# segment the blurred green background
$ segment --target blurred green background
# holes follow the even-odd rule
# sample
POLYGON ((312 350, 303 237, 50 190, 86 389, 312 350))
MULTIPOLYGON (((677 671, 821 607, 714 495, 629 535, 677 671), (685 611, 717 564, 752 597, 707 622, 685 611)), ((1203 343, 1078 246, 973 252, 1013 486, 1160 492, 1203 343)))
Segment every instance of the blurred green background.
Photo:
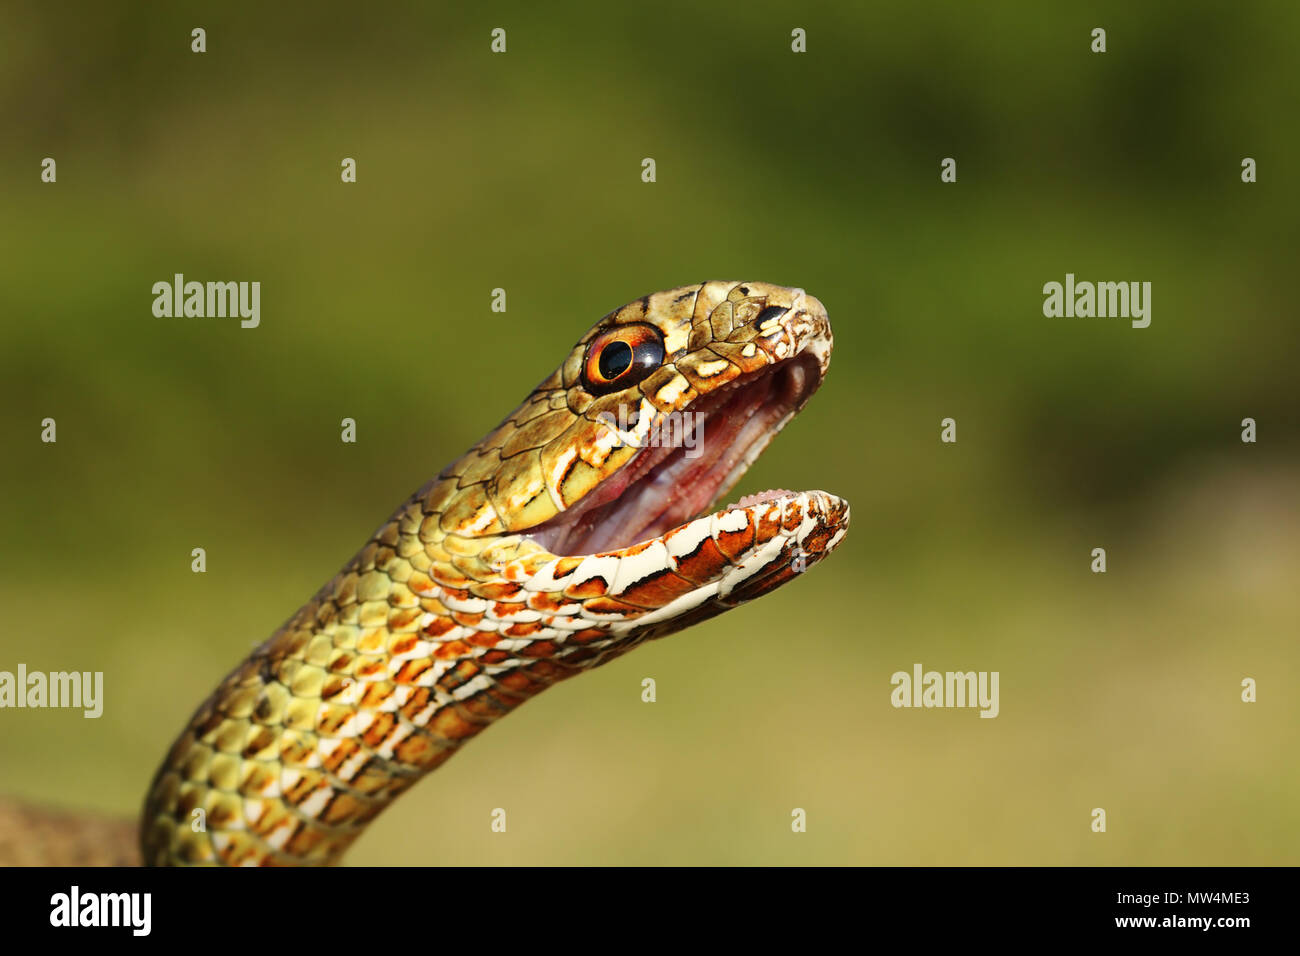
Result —
POLYGON ((60 805, 134 815, 164 749, 214 683, 334 573, 400 500, 494 425, 604 312, 653 290, 717 277, 803 285, 829 307, 837 346, 826 386, 737 489, 824 488, 850 500, 855 521, 842 549, 803 581, 546 694, 485 735, 384 815, 350 853, 349 863, 1295 864, 1300 861, 1300 597, 1300 430, 1298 426, 1296 4, 1100 4, 1072 12, 1034 4, 493 4, 488 12, 450 5, 55 5, 10 2, 0 8, 0 607, 0 668, 104 670, 106 710, 97 722, 67 711, 0 711, 0 791, 60 805), (889 676, 918 662, 938 670, 1000 670, 1002 714, 891 708, 889 676), (153 318, 151 285, 173 276, 262 281, 262 324, 153 318), (1069 272, 1083 279, 1152 281, 1152 323, 1043 317, 1041 286, 1069 272), (359 421, 358 445, 338 441, 343 416, 359 421), (1109 573, 1089 573, 1091 548, 1107 548, 1109 573), (508 53, 489 53, 491 28, 507 29, 508 53), (958 420, 958 444, 939 443, 943 417, 958 420), (490 833, 491 808, 508 809, 508 833, 490 833), (1240 182, 1242 157, 1259 161, 1259 183, 1240 182), (358 183, 340 183, 341 158, 357 158, 358 183), (190 573, 191 548, 207 548, 208 573, 190 573), (1108 833, 1089 832, 1091 808, 1108 810, 1108 833), (1239 702, 1245 676, 1259 680, 1259 703, 1239 702), (940 159, 957 159, 957 184, 939 182, 940 159), (1244 416, 1259 421, 1259 443, 1239 441, 1244 416), (1108 29, 1108 53, 1089 52, 1094 26, 1108 29), (38 181, 44 156, 58 160, 57 184, 38 181), (808 833, 790 833, 791 808, 807 809, 808 833), (58 420, 58 444, 38 440, 44 417, 58 420), (190 53, 192 27, 206 28, 208 53, 190 53), (506 316, 488 310, 496 286, 508 289, 506 316), (790 53, 792 28, 807 30, 808 53, 790 53), (657 678, 659 702, 640 703, 645 676, 657 678), (658 182, 640 182, 645 156, 657 159, 658 182))

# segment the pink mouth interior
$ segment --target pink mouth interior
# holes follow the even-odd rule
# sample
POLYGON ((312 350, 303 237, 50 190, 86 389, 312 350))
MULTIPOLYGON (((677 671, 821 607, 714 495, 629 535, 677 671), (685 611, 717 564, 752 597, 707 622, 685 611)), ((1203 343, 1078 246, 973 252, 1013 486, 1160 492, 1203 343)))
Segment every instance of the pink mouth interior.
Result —
MULTIPOLYGON (((814 357, 804 354, 740 378, 696 401, 689 411, 703 415, 695 434, 699 441, 690 458, 684 445, 646 448, 572 508, 529 531, 530 536, 554 555, 580 555, 620 549, 661 535, 705 512, 719 497, 729 491, 785 423, 798 411, 821 382, 821 368, 814 357)), ((790 493, 779 489, 745 497, 730 507, 745 507, 790 493)), ((661 440, 681 439, 677 429, 664 428, 661 440)))

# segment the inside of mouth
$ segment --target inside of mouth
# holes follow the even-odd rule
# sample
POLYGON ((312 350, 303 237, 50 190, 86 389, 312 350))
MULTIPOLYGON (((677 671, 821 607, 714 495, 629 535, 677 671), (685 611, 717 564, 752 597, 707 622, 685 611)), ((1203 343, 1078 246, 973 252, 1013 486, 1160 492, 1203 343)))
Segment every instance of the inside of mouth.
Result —
MULTIPOLYGON (((815 357, 800 355, 738 379, 697 400, 690 408, 691 418, 661 428, 656 441, 638 452, 630 461, 570 509, 529 531, 528 535, 554 555, 583 555, 619 549, 662 535, 710 510, 739 480, 779 430, 797 412, 820 383, 820 369, 815 357)), ((745 507, 789 493, 775 490, 745 497, 730 507, 745 507)))

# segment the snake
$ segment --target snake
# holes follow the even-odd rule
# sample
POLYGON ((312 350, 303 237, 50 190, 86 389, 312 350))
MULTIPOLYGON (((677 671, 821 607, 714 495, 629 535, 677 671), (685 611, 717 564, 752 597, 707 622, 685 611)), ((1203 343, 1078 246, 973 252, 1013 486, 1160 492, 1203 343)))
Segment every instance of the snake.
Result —
MULTIPOLYGON (((580 338, 553 372, 485 437, 405 500, 330 581, 223 679, 179 733, 151 781, 136 831, 138 861, 148 865, 334 865, 377 815, 471 739, 540 691, 772 591, 829 555, 847 534, 848 502, 826 492, 774 489, 721 503, 753 462, 823 383, 834 344, 826 308, 805 290, 758 282, 709 281, 650 294, 606 314, 580 338)), ((63 827, 109 844, 103 828, 63 827)))

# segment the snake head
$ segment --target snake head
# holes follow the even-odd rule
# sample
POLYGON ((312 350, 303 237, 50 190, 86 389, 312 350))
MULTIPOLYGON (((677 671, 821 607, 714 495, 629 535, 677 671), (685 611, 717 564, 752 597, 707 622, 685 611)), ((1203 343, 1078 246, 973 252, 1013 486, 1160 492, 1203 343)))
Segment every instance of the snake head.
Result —
POLYGON ((142 859, 152 863, 325 863, 333 861, 388 803, 494 721, 551 684, 778 587, 829 553, 844 536, 850 514, 846 502, 823 492, 766 491, 725 507, 718 504, 758 455, 822 383, 833 341, 822 303, 799 290, 758 283, 710 282, 651 295, 607 315, 576 344, 562 364, 492 433, 404 503, 347 565, 265 643, 254 650, 198 709, 159 769, 141 817, 142 859), (198 810, 206 815, 203 829, 191 825, 198 810))
POLYGON ((802 290, 757 282, 708 282, 646 296, 606 315, 579 340, 559 368, 486 438, 443 472, 427 490, 425 514, 437 517, 441 545, 471 580, 488 575, 511 582, 556 626, 617 635, 660 636, 772 590, 822 558, 842 540, 850 517, 847 502, 824 492, 767 491, 725 506, 721 501, 773 438, 821 386, 833 345, 829 319, 822 303, 802 290))

